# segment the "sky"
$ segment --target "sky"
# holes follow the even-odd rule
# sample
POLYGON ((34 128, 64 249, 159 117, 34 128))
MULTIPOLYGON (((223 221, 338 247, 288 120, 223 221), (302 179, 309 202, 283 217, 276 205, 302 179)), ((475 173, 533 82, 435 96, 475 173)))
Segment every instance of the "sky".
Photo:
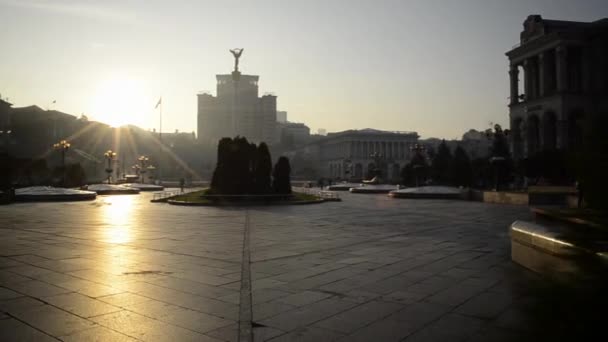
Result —
POLYGON ((399 1, 313 0, 252 1, 158 0, 0 0, 0 95, 16 107, 33 105, 79 115, 115 125, 130 123, 149 129, 159 129, 159 109, 154 108, 162 95, 163 131, 196 131, 196 94, 203 91, 215 92, 215 75, 229 73, 234 65, 229 48, 245 48, 239 64, 242 73, 260 75, 260 95, 269 92, 278 96, 278 109, 287 111, 289 121, 306 123, 314 133, 321 127, 329 131, 368 128, 417 132, 423 137, 458 138, 470 128, 487 129, 491 123, 508 124, 507 99, 509 95, 508 61, 504 53, 517 44, 524 20, 531 14, 539 14, 548 19, 591 21, 608 17, 608 1, 602 0, 403 0, 399 1))

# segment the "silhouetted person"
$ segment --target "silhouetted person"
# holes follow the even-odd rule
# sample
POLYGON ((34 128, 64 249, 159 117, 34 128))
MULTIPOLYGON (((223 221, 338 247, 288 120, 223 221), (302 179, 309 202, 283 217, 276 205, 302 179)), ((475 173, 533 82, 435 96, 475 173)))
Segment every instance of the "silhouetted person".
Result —
POLYGON ((185 180, 183 177, 181 178, 180 179, 180 191, 183 192, 184 192, 185 180))

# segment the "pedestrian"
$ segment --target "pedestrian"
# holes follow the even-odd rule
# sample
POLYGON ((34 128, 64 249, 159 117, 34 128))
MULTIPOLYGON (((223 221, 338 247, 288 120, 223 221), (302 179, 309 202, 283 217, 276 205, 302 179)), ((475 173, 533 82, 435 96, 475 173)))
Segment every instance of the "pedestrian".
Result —
POLYGON ((181 178, 180 179, 180 191, 183 193, 184 192, 185 180, 183 177, 181 178))

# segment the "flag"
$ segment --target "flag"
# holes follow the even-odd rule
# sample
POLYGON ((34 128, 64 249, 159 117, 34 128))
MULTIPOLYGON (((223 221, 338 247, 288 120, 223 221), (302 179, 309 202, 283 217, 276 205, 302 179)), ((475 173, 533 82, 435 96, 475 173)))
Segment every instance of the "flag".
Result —
POLYGON ((158 108, 159 104, 160 106, 162 102, 162 97, 160 97, 156 105, 155 104, 155 109, 158 108))

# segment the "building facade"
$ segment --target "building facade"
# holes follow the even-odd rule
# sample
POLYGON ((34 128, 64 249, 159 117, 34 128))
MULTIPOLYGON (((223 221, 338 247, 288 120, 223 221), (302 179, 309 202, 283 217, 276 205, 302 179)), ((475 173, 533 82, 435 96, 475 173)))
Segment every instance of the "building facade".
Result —
POLYGON ((217 85, 216 96, 206 93, 198 94, 197 136, 200 142, 204 143, 215 144, 223 137, 243 136, 254 143, 265 142, 272 145, 276 142, 276 123, 277 119, 276 102, 277 98, 273 95, 265 95, 261 97, 258 94, 258 86, 259 76, 253 75, 243 75, 236 71, 231 74, 216 75, 217 85))
POLYGON ((288 122, 287 121, 287 111, 277 111, 277 122, 282 123, 288 122))
POLYGON ((364 129, 330 133, 304 148, 309 152, 317 155, 319 172, 322 177, 334 179, 349 179, 358 180, 365 179, 369 173, 377 168, 381 170, 382 178, 389 181, 398 181, 400 177, 400 170, 410 161, 412 153, 410 148, 418 142, 418 134, 414 132, 396 132, 371 129, 364 129))
POLYGON ((277 127, 278 141, 285 147, 289 148, 289 147, 293 148, 298 147, 310 142, 310 129, 306 124, 301 123, 286 122, 282 123, 278 122, 277 127))
POLYGON ((513 156, 517 159, 525 158, 543 150, 564 149, 574 148, 580 145, 582 138, 583 120, 593 113, 606 113, 608 105, 608 18, 592 22, 574 22, 543 19, 540 15, 531 15, 524 22, 524 29, 520 36, 520 43, 506 54, 510 63, 510 113, 511 145, 513 156))

